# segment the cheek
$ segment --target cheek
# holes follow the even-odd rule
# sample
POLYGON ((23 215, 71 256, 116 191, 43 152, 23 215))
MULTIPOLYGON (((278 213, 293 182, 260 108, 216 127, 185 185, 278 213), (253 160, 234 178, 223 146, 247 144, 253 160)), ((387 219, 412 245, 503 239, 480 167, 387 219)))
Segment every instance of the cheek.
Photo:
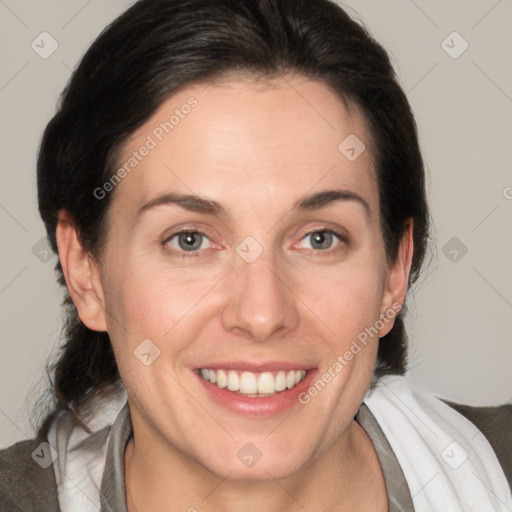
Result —
POLYGON ((198 333, 198 328, 201 324, 197 317, 204 317, 210 312, 212 305, 207 295, 209 289, 215 284, 216 280, 191 272, 163 269, 159 270, 148 264, 149 271, 142 266, 126 267, 126 275, 114 277, 110 283, 107 305, 111 317, 109 321, 109 332, 119 364, 124 367, 137 366, 133 353, 144 340, 151 340, 161 352, 166 354, 170 359, 177 361, 180 353, 198 333))
POLYGON ((170 270, 164 267, 156 265, 150 260, 142 258, 132 261, 127 261, 122 271, 112 272, 110 281, 107 285, 110 291, 108 296, 112 311, 116 311, 133 337, 144 337, 156 336, 161 337, 189 311, 194 302, 200 298, 202 280, 196 275, 188 279, 186 271, 178 269, 170 270))
POLYGON ((356 334, 375 322, 379 318, 383 289, 383 275, 378 266, 374 264, 373 266, 352 265, 324 275, 317 275, 313 278, 304 281, 298 294, 318 317, 335 333, 338 338, 345 339, 356 334))

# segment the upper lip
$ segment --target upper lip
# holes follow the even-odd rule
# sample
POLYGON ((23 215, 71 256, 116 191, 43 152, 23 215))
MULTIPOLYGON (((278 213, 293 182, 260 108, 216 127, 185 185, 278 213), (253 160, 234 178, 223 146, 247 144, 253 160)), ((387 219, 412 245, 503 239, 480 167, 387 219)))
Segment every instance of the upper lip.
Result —
POLYGON ((251 372, 255 373, 269 371, 289 370, 308 370, 314 368, 313 365, 305 363, 295 363, 287 361, 250 362, 248 361, 225 361, 227 362, 206 363, 202 366, 198 366, 197 369, 228 370, 238 370, 251 372))

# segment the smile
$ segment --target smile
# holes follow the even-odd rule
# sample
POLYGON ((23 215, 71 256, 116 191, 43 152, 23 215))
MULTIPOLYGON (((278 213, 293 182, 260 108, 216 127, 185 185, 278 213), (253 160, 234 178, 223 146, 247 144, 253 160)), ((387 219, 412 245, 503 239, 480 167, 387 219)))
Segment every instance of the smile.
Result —
POLYGON ((215 385, 221 389, 226 389, 237 394, 249 397, 266 397, 271 396, 283 391, 294 388, 298 384, 307 376, 307 370, 285 370, 258 372, 253 372, 236 370, 212 369, 201 369, 199 372, 203 379, 215 385))

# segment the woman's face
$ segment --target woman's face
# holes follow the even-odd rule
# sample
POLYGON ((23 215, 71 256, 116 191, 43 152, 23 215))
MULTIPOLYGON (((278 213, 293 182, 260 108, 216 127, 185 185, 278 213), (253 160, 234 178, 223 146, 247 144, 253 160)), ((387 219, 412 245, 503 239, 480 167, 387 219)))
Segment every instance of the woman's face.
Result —
POLYGON ((120 182, 102 190, 115 189, 108 220, 108 236, 101 268, 99 296, 105 306, 105 329, 110 333, 121 376, 128 392, 135 434, 149 451, 157 445, 160 453, 177 454, 218 474, 238 478, 268 479, 289 475, 324 455, 328 449, 348 442, 351 422, 368 388, 375 366, 379 337, 390 331, 407 277, 406 263, 387 266, 380 225, 378 188, 372 168, 369 135, 356 108, 350 111, 324 84, 297 76, 275 80, 272 85, 239 79, 221 84, 187 86, 172 96, 130 140, 118 164, 120 182), (234 391, 241 380, 242 391, 234 391))

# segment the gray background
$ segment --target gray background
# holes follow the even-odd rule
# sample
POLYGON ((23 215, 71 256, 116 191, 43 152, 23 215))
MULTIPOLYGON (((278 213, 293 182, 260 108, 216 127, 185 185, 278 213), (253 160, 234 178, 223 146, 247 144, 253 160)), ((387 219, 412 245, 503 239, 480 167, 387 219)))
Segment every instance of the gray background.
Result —
MULTIPOLYGON (((437 245, 433 258, 409 297, 410 376, 439 395, 474 405, 503 403, 512 397, 512 173, 510 151, 512 140, 512 0, 351 0, 344 3, 352 15, 362 20, 375 37, 388 49, 416 116, 428 175, 428 192, 434 220, 433 233, 437 245), (465 41, 470 45, 459 57, 465 41)), ((37 212, 35 170, 36 153, 42 132, 54 111, 57 98, 76 63, 105 25, 132 3, 121 0, 54 0, 42 3, 31 0, 0 0, 0 67, 1 153, 0 221, 2 245, 0 275, 1 362, 0 381, 0 447, 33 435, 26 413, 38 394, 46 358, 58 340, 61 323, 59 308, 61 297, 54 275, 55 258, 45 253, 44 229, 37 212), (59 43, 56 51, 45 60, 30 47, 34 40, 42 47, 40 33, 47 32, 59 43)))

